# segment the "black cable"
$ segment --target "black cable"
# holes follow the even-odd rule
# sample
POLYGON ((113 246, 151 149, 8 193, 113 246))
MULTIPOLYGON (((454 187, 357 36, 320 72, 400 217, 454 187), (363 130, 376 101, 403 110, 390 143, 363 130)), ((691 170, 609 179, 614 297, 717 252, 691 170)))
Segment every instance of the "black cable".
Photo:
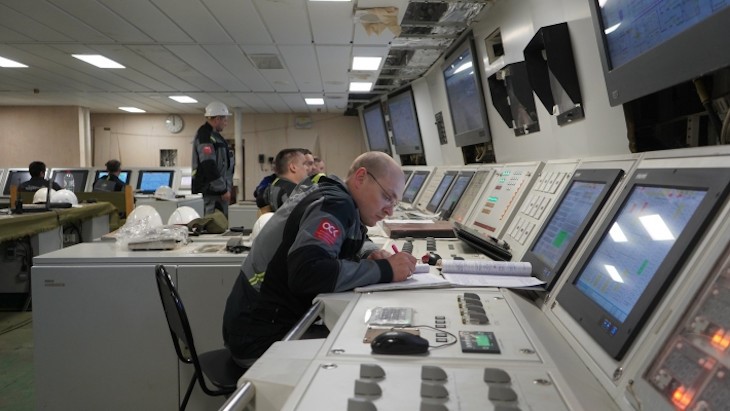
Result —
POLYGON ((22 321, 7 328, 1 331, 0 330, 0 335, 3 335, 13 331, 21 328, 32 323, 32 318, 29 318, 29 319, 22 321))

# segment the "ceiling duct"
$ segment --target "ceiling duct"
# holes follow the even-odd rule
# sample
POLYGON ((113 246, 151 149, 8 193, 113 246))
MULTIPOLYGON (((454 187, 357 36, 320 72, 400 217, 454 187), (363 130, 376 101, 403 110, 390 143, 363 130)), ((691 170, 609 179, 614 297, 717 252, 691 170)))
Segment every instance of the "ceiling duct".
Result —
POLYGON ((256 68, 260 70, 283 69, 283 65, 280 60, 278 55, 274 54, 253 54, 247 55, 256 68))

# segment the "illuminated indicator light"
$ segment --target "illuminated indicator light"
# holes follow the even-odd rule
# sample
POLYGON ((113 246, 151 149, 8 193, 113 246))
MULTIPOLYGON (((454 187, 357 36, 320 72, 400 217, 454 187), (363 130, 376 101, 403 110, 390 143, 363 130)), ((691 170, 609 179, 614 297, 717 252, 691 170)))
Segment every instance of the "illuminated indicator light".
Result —
POLYGON ((508 176, 512 173, 509 171, 504 171, 502 174, 502 176, 508 176))
POLYGON ((503 183, 506 182, 506 178, 500 178, 499 181, 499 183, 503 183))
POLYGON ((723 348, 721 349, 726 350, 730 345, 730 336, 725 336, 720 343, 720 348, 723 348))
POLYGON ((679 387, 678 389, 673 392, 672 398, 673 402, 682 410, 686 409, 688 405, 692 402, 694 396, 694 392, 688 391, 683 387, 679 387))
POLYGON ((711 342, 713 346, 717 348, 721 348, 724 335, 724 330, 718 330, 712 337, 711 342))
POLYGON ((498 201, 498 197, 492 196, 490 197, 488 197, 488 201, 491 202, 497 203, 496 202, 498 201))

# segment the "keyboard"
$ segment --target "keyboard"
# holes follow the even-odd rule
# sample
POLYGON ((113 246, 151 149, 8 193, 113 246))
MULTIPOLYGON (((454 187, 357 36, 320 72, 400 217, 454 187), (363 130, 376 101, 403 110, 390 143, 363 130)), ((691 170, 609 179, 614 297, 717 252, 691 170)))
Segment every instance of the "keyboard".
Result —
POLYGON ((413 309, 409 307, 376 307, 370 310, 370 316, 367 321, 370 325, 391 326, 408 326, 412 325, 413 317, 413 309))

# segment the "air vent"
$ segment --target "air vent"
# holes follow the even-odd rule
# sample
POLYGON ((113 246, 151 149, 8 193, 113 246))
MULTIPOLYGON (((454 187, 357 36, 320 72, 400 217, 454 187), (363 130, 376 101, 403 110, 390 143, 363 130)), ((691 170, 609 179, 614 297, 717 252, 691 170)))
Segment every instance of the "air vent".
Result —
POLYGON ((280 60, 278 55, 274 54, 253 54, 248 56, 256 68, 260 70, 282 69, 284 68, 280 60))

